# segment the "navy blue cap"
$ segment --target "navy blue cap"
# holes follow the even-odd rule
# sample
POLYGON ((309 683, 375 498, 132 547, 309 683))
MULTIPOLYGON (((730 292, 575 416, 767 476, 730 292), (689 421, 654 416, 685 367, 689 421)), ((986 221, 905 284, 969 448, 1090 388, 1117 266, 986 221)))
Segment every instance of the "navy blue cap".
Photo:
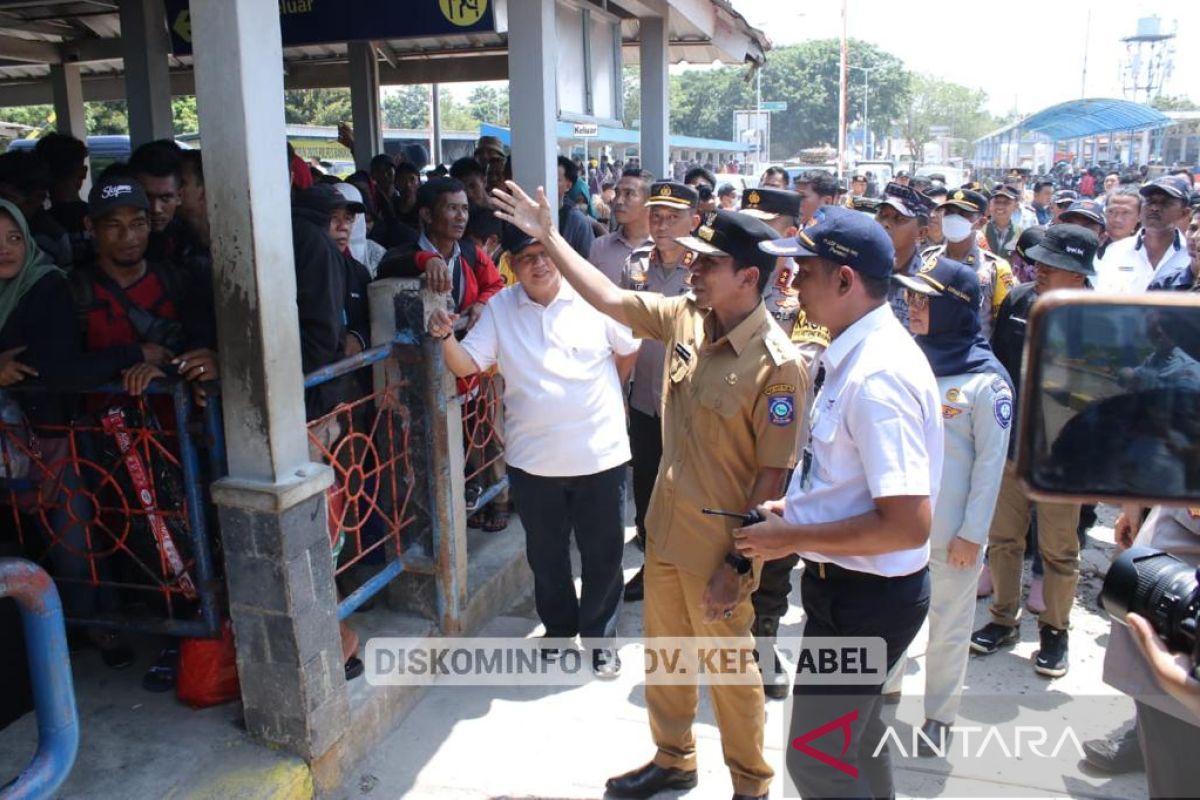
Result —
POLYGON ((1157 191, 1165 193, 1174 198, 1183 200, 1185 203, 1189 203, 1192 190, 1192 185, 1190 181, 1182 176, 1176 175, 1164 175, 1140 187, 1139 193, 1144 196, 1157 191))
POLYGON ((1073 202, 1069 207, 1062 211, 1059 218, 1060 222, 1070 222, 1069 217, 1077 217, 1099 225, 1103 228, 1107 226, 1103 207, 1097 201, 1084 199, 1073 202))
POLYGON ((907 186, 894 182, 889 182, 885 188, 881 203, 891 206, 899 213, 906 217, 915 217, 928 218, 932 209, 932 202, 928 197, 911 186, 907 186))
POLYGON ((948 297, 967 304, 971 309, 976 309, 980 306, 982 294, 978 276, 971 267, 941 255, 935 260, 928 261, 916 275, 893 274, 892 279, 910 290, 927 296, 948 297))
POLYGON ((537 239, 527 234, 515 225, 505 222, 502 227, 501 234, 501 246, 502 250, 514 255, 518 253, 530 245, 536 243, 537 239))
POLYGON ((142 186, 136 179, 122 175, 110 175, 100 177, 90 190, 88 201, 88 215, 96 220, 117 208, 127 207, 145 211, 149 211, 149 201, 142 186))
POLYGON ((975 214, 984 213, 987 209, 987 198, 977 190, 965 187, 960 187, 950 194, 939 204, 938 208, 950 206, 975 214))
POLYGON ((659 206, 684 210, 696 208, 701 198, 696 188, 675 181, 660 181, 652 184, 650 196, 645 203, 646 207, 659 206))
POLYGON ((1019 201, 1021 197, 1020 189, 1011 185, 1002 183, 995 186, 991 194, 991 198, 1002 197, 1006 197, 1014 201, 1019 201))
POLYGON ((869 277, 886 278, 893 274, 895 251, 891 239, 884 229, 870 217, 847 208, 834 206, 823 209, 825 216, 823 220, 793 237, 759 244, 763 251, 776 257, 819 257, 848 266, 869 277))
POLYGON ((1062 189, 1055 192, 1052 197, 1052 203, 1055 205, 1070 205, 1080 198, 1078 193, 1072 190, 1066 189, 1062 189))
POLYGON ((788 190, 763 187, 750 189, 742 195, 741 212, 763 220, 770 220, 782 215, 796 219, 800 216, 801 196, 796 192, 788 190))

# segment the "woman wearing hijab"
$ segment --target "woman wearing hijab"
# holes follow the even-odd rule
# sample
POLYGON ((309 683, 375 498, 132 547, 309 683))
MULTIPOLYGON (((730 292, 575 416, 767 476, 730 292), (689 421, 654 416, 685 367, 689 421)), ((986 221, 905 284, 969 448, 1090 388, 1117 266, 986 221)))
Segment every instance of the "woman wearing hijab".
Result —
MULTIPOLYGON (((82 486, 77 470, 67 469, 68 439, 45 430, 44 426, 63 426, 71 420, 62 392, 79 391, 115 378, 124 370, 144 361, 141 346, 117 347, 92 353, 83 352, 74 302, 65 274, 37 247, 23 215, 14 204, 0 199, 0 389, 36 379, 47 391, 3 392, 5 405, 16 403, 30 425, 37 427, 40 456, 29 477, 39 488, 19 498, 19 504, 29 511, 38 498, 58 498, 45 515, 54 532, 48 556, 57 577, 91 578, 87 561, 73 554, 87 550, 85 521, 91 516, 90 502, 78 491, 82 486), (66 499, 84 506, 69 513, 66 499)), ((93 619, 101 612, 115 610, 117 599, 112 589, 97 588, 82 580, 60 582, 59 589, 67 616, 93 619)), ((110 667, 119 668, 132 664, 133 653, 126 642, 115 634, 92 629, 88 635, 110 667)), ((20 437, 18 426, 6 430, 6 436, 20 437)), ((96 566, 103 571, 108 563, 100 558, 96 566)), ((9 447, 10 458, 19 448, 9 447)))
POLYGON ((975 592, 983 561, 983 553, 1001 482, 1013 413, 1012 381, 982 335, 978 312, 982 293, 975 270, 942 256, 914 276, 896 275, 892 278, 907 288, 911 332, 930 362, 942 397, 945 449, 941 483, 931 529, 929 640, 926 655, 925 721, 922 730, 928 740, 918 740, 921 755, 945 754, 961 697, 975 607, 975 592))

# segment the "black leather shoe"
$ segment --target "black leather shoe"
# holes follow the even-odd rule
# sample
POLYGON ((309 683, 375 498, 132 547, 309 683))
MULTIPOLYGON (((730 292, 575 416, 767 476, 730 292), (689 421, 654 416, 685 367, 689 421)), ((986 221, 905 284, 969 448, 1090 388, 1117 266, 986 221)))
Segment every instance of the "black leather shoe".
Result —
POLYGON ((949 725, 938 721, 929 719, 925 721, 921 729, 923 736, 917 737, 917 754, 922 757, 943 757, 947 754, 952 735, 949 725))
POLYGON ((1122 734, 1108 739, 1090 740, 1082 743, 1086 762, 1093 767, 1110 774, 1123 774, 1145 770, 1136 727, 1132 727, 1122 734))
POLYGON ((596 648, 592 654, 592 669, 595 676, 603 680, 615 679, 620 675, 622 663, 617 650, 610 648, 596 648))
POLYGON ((642 767, 610 779, 606 783, 606 793, 612 797, 629 798, 648 798, 663 790, 687 790, 697 786, 698 778, 696 770, 688 771, 661 767, 651 761, 642 767))
POLYGON ((773 670, 762 672, 762 677, 764 692, 767 698, 775 700, 785 700, 791 694, 792 683, 788 674, 784 668, 777 652, 772 644, 773 658, 773 670))
POLYGON ((630 602, 641 601, 644 597, 644 565, 625 586, 624 591, 624 600, 630 602))

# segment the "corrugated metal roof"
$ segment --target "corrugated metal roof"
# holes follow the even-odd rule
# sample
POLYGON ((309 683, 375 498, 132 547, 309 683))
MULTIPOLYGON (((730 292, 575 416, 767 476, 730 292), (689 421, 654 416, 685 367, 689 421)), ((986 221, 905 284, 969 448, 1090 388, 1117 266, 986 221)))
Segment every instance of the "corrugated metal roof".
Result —
POLYGON ((983 141, 1004 135, 1013 130, 1037 133, 1051 139, 1072 139, 1112 132, 1135 131, 1166 127, 1172 124, 1171 118, 1150 106, 1125 100, 1112 98, 1088 98, 1064 102, 1042 110, 1017 122, 989 134, 976 141, 983 141))

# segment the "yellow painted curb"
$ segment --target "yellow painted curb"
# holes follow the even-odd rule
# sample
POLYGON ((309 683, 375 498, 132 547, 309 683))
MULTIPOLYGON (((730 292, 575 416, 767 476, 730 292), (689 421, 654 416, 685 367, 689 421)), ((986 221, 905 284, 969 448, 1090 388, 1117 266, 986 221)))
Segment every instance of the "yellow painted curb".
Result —
POLYGON ((220 775, 206 785, 189 790, 180 796, 189 800, 228 800, 233 797, 242 800, 313 800, 314 788, 311 772, 307 764, 299 759, 262 768, 241 769, 220 775))

